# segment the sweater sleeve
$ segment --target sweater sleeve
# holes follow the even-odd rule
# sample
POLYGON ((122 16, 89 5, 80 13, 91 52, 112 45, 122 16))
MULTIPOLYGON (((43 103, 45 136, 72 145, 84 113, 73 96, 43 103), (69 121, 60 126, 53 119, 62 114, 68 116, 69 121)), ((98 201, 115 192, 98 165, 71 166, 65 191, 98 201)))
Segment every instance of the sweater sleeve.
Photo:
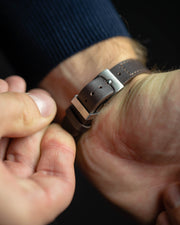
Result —
POLYGON ((59 63, 74 54, 100 41, 116 36, 130 36, 121 18, 118 14, 110 0, 7 0, 0 0, 0 13, 1 41, 3 49, 6 55, 18 74, 22 75, 34 83, 36 83, 42 79, 47 73, 59 63))

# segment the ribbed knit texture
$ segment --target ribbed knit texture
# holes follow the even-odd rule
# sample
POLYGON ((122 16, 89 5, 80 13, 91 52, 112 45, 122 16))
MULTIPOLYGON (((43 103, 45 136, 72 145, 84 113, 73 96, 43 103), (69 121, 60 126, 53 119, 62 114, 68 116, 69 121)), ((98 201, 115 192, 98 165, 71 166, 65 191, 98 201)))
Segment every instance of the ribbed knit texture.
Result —
POLYGON ((114 8, 110 0, 7 0, 0 0, 0 14, 1 38, 4 43, 3 48, 10 61, 18 73, 25 76, 30 77, 33 82, 37 82, 59 63, 70 56, 98 42, 111 37, 118 36, 127 36, 129 35, 120 17, 114 8))

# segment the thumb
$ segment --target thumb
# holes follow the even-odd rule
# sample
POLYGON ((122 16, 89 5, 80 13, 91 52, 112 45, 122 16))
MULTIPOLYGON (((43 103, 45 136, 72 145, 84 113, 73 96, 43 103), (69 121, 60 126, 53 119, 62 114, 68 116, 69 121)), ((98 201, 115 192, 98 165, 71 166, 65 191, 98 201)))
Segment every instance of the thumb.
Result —
POLYGON ((6 136, 7 137, 20 137, 24 136, 29 135, 43 128, 49 124, 53 119, 55 115, 56 111, 56 105, 53 99, 49 96, 47 92, 39 89, 35 89, 27 93, 22 93, 8 92, 0 94, 0 104, 1 108, 0 117, 0 137, 6 136))

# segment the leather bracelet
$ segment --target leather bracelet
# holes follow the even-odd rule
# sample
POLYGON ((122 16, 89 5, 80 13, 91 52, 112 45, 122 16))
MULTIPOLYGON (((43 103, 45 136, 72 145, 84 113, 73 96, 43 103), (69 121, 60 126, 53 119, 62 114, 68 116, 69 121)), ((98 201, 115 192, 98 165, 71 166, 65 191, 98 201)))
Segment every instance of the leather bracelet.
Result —
POLYGON ((71 106, 67 109, 65 117, 62 122, 62 127, 70 133, 71 133, 77 142, 78 138, 91 127, 92 121, 104 105, 111 97, 117 93, 133 78, 138 75, 142 73, 151 73, 144 65, 142 65, 140 61, 132 59, 128 59, 119 63, 109 70, 110 69, 106 69, 100 73, 89 83, 81 90, 79 94, 74 97, 71 102, 71 106))

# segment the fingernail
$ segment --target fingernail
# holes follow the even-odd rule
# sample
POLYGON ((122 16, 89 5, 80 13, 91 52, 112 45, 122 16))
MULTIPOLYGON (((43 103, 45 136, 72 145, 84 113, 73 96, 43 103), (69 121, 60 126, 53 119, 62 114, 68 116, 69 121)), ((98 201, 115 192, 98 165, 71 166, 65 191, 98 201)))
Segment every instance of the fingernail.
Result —
POLYGON ((166 207, 171 208, 176 208, 180 206, 180 186, 177 184, 173 184, 169 186, 167 190, 165 195, 164 200, 166 207))
POLYGON ((40 112, 43 117, 47 117, 51 115, 51 114, 55 112, 55 103, 51 97, 44 91, 37 90, 33 90, 28 93, 28 94, 33 100, 36 104, 40 112))

